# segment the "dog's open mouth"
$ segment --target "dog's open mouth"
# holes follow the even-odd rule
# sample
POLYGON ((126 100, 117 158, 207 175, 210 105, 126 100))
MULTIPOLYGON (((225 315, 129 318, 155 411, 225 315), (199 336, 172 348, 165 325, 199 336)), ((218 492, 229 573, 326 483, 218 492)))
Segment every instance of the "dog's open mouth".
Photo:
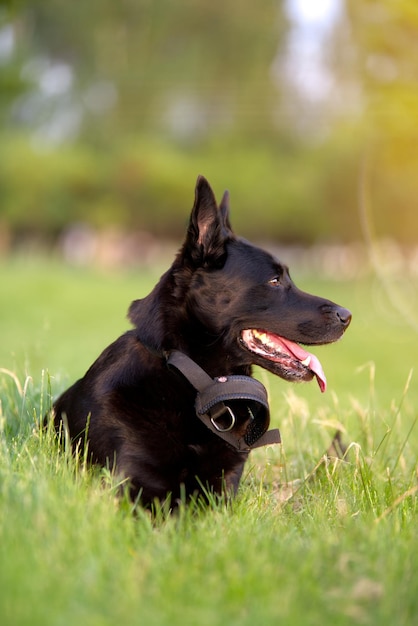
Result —
POLYGON ((311 380, 314 375, 322 392, 326 391, 326 378, 321 364, 317 357, 307 351, 298 344, 285 338, 266 331, 253 329, 242 330, 241 337, 242 342, 247 349, 253 353, 277 365, 279 370, 277 373, 288 380, 311 380))

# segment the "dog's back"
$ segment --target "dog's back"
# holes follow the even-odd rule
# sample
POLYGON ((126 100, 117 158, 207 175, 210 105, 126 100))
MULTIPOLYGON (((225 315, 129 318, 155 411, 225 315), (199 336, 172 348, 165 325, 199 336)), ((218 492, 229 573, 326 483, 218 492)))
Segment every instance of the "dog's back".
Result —
MULTIPOLYGON (((196 386, 183 370, 167 366, 167 359, 174 352, 181 354, 211 379, 248 381, 252 364, 258 364, 287 380, 310 380, 315 377, 323 391, 326 383, 319 361, 298 344, 320 344, 334 341, 340 337, 350 322, 351 313, 329 301, 301 292, 292 283, 286 267, 268 253, 235 236, 229 224, 227 193, 218 208, 211 188, 201 176, 197 183, 195 201, 185 241, 173 264, 146 298, 132 302, 128 315, 135 326, 106 349, 85 375, 61 396, 54 405, 56 428, 67 427, 76 447, 88 443, 88 453, 93 461, 112 467, 116 472, 130 481, 132 497, 139 495, 144 505, 171 494, 173 500, 207 489, 217 492, 236 491, 250 446, 234 446, 223 432, 229 431, 238 442, 246 438, 255 416, 248 402, 239 403, 232 398, 226 404, 233 405, 233 420, 225 424, 211 419, 206 424, 196 417, 196 386)), ((258 437, 262 437, 269 424, 265 417, 258 437)))

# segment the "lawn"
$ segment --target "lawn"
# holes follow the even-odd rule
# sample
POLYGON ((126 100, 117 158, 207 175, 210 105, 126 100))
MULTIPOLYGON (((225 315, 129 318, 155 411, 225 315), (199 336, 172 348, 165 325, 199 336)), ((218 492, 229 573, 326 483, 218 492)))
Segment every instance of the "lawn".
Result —
MULTIPOLYGON (((273 425, 281 428, 283 445, 253 452, 238 497, 233 503, 213 502, 210 507, 190 506, 171 519, 161 510, 154 519, 115 496, 117 486, 106 471, 93 470, 57 447, 53 435, 37 427, 52 398, 83 373, 102 349, 129 326, 125 314, 130 301, 147 293, 165 266, 148 271, 107 272, 66 267, 59 263, 30 258, 0 263, 2 298, 0 310, 0 622, 6 626, 105 626, 117 623, 133 625, 264 625, 415 624, 418 611, 417 472, 418 442, 418 372, 413 373, 418 346, 417 320, 402 314, 385 286, 371 276, 349 281, 320 280, 293 272, 299 286, 330 298, 353 310, 353 325, 340 343, 315 349, 327 375, 329 388, 323 396, 315 384, 292 386, 257 369, 256 375, 268 386, 273 425), (327 459, 324 455, 337 428, 350 448, 345 459, 327 459)), ((397 283, 397 290, 412 303, 417 293, 397 283)))

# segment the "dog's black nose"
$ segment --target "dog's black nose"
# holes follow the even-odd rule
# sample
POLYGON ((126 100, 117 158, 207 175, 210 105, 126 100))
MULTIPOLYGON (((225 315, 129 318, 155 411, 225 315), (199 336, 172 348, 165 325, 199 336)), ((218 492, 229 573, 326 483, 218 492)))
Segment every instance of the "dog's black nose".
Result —
POLYGON ((351 313, 348 309, 341 307, 337 307, 336 312, 336 314, 341 323, 344 327, 348 327, 350 323, 352 318, 352 314, 351 313))

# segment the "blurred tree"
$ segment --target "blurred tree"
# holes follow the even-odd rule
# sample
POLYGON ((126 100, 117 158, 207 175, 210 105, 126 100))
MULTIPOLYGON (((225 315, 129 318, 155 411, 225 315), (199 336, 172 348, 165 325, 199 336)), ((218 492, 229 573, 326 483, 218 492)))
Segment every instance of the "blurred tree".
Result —
POLYGON ((16 43, 16 30, 15 25, 16 13, 11 2, 0 1, 0 123, 2 128, 10 122, 11 110, 12 105, 22 93, 34 87, 29 79, 22 74, 21 69, 23 64, 30 54, 23 42, 17 50, 16 43))
POLYGON ((290 0, 260 0, 256 7, 250 0, 119 0, 90 0, 87 4, 65 0, 0 0, 0 121, 4 129, 0 150, 0 218, 17 229, 48 230, 54 236, 73 220, 85 220, 100 226, 111 222, 171 234, 190 197, 190 180, 199 172, 207 173, 216 186, 231 185, 240 208, 241 229, 290 241, 316 242, 319 238, 345 240, 359 237, 358 211, 359 145, 367 146, 367 176, 379 235, 391 234, 404 241, 414 241, 418 230, 417 131, 418 99, 418 9, 415 0, 346 0, 339 22, 332 25, 321 53, 331 80, 322 94, 323 81, 316 81, 317 101, 311 98, 315 72, 302 74, 303 89, 297 94, 276 70, 292 45, 285 7, 290 0), (42 152, 44 142, 61 147, 50 159, 42 152), (28 131, 31 141, 15 141, 22 129, 28 131), (62 146, 64 139, 74 139, 74 146, 62 146))
POLYGON ((370 193, 370 207, 374 215, 373 224, 377 234, 397 237, 405 242, 416 243, 418 239, 418 84, 418 3, 414 0, 350 0, 346 5, 350 23, 351 44, 354 54, 350 55, 362 88, 365 111, 363 123, 365 142, 365 184, 370 193))
POLYGON ((173 0, 91 0, 87 3, 73 3, 66 0, 33 0, 20 3, 19 11, 2 13, 3 24, 13 32, 14 52, 7 61, 7 69, 15 79, 23 76, 37 88, 16 103, 16 90, 9 79, 10 86, 4 90, 3 110, 6 104, 13 107, 16 121, 53 127, 55 115, 60 115, 59 125, 70 134, 81 130, 88 135, 105 137, 144 132, 169 133, 179 140, 199 138, 214 130, 236 131, 242 134, 268 135, 272 129, 278 94, 269 72, 286 27, 281 3, 276 0, 260 0, 255 11, 252 0, 188 0, 180 3, 173 0), (16 72, 18 57, 21 73, 16 72))

